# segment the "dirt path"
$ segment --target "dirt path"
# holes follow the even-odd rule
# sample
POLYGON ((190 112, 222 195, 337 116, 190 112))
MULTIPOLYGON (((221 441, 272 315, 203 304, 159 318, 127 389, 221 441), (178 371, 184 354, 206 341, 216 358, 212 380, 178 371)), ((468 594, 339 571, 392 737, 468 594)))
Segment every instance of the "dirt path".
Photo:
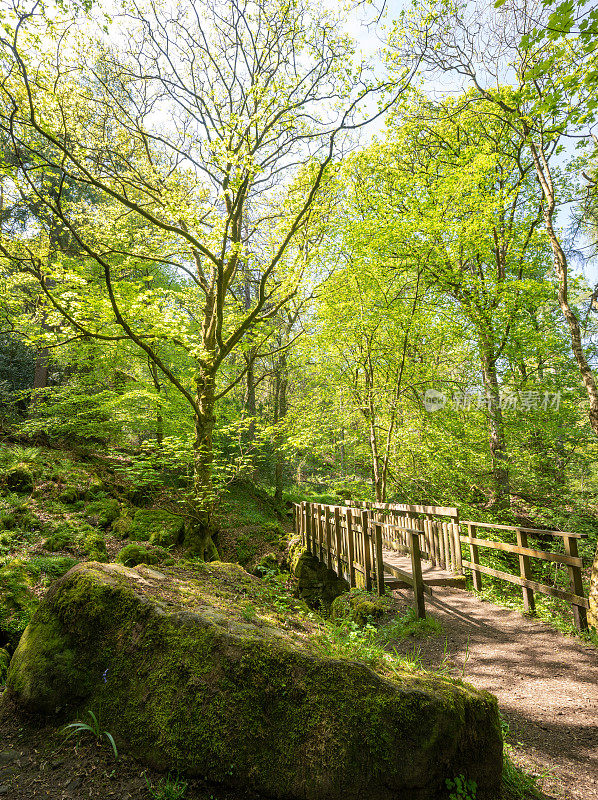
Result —
MULTIPOLYGON (((464 678, 477 687, 486 689, 496 695, 503 715, 510 727, 514 761, 529 772, 547 776, 538 781, 543 791, 560 800, 598 800, 598 651, 541 623, 526 618, 519 613, 480 600, 464 590, 435 588, 433 600, 426 599, 427 608, 442 623, 445 636, 417 642, 421 649, 420 657, 424 665, 436 666, 442 661, 445 641, 451 664, 451 675, 461 675, 465 661, 464 678)), ((394 595, 412 603, 411 592, 398 590, 394 595)), ((413 643, 403 642, 398 649, 405 653, 413 649, 413 643)))

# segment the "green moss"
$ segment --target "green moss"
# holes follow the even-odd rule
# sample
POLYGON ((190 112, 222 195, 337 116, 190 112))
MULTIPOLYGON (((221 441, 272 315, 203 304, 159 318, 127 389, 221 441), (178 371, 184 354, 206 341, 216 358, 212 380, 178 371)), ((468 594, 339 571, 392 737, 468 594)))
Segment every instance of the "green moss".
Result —
POLYGON ((107 528, 116 520, 120 513, 120 504, 115 498, 104 498, 87 504, 84 514, 85 518, 94 525, 103 528, 107 528))
POLYGON ((345 593, 334 599, 331 606, 331 618, 339 623, 349 621, 361 626, 379 619, 392 608, 392 601, 387 597, 380 597, 359 589, 353 589, 349 592, 345 593))
POLYGON ((18 493, 32 493, 34 486, 34 477, 30 468, 25 464, 18 464, 9 468, 2 477, 4 485, 9 489, 18 493))
POLYGON ((68 525, 57 526, 53 533, 43 541, 43 547, 47 550, 53 552, 72 549, 75 545, 75 536, 72 528, 68 525))
POLYGON ((136 541, 149 541, 150 543, 166 547, 182 542, 184 534, 184 519, 167 511, 159 509, 137 510, 133 518, 133 523, 129 531, 129 539, 136 541))
POLYGON ((0 647, 0 685, 4 684, 6 676, 11 658, 10 653, 5 649, 0 647))
POLYGON ((123 548, 118 554, 115 561, 128 567, 132 567, 142 563, 150 565, 159 563, 160 559, 159 554, 151 551, 142 545, 131 543, 123 548))
POLYGON ((127 512, 124 512, 113 522, 111 530, 113 534, 123 539, 129 537, 134 527, 133 517, 127 512))
POLYGON ((79 488, 75 486, 66 486, 58 496, 59 501, 65 504, 69 505, 74 503, 81 498, 81 492, 79 488))
POLYGON ((91 561, 106 562, 108 557, 105 540, 102 534, 96 531, 83 535, 80 540, 86 554, 91 561))

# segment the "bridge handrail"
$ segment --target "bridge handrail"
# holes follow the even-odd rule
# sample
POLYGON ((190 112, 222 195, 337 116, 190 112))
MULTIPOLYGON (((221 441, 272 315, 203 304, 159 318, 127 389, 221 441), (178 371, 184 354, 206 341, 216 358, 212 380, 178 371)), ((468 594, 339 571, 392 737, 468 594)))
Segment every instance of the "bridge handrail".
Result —
POLYGON ((421 565, 416 564, 420 557, 457 574, 462 574, 463 568, 471 570, 474 590, 482 590, 482 575, 488 575, 522 587, 525 612, 535 612, 534 591, 571 603, 576 627, 580 630, 588 630, 587 615, 589 601, 584 595, 582 576, 583 562, 579 555, 577 541, 588 535, 547 529, 539 529, 466 520, 459 523, 458 509, 448 507, 362 502, 340 506, 318 503, 295 504, 295 530, 301 533, 305 546, 332 569, 335 561, 337 574, 347 578, 350 586, 355 586, 355 571, 363 574, 366 589, 371 590, 374 583, 379 593, 384 592, 384 569, 390 570, 383 560, 383 546, 410 554, 414 571, 414 585, 423 605, 423 583, 421 579, 421 565), (531 558, 567 566, 570 590, 559 589, 532 579, 530 563, 531 558), (519 576, 480 564, 479 547, 514 553, 519 557, 519 576), (563 539, 565 554, 529 547, 528 536, 557 536, 563 539), (481 538, 475 535, 478 529, 516 532, 517 544, 481 538), (462 545, 468 546, 471 560, 463 559, 462 545), (461 532, 461 526, 467 526, 467 536, 461 532), (449 522, 437 518, 450 517, 449 522))

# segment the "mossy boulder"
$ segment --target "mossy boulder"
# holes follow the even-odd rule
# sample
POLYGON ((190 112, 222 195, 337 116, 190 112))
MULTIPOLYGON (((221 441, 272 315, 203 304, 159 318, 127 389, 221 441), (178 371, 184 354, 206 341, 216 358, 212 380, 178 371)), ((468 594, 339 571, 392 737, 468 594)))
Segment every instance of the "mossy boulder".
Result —
POLYGON ((133 517, 133 521, 128 534, 130 539, 136 541, 148 541, 152 544, 168 547, 182 542, 185 530, 185 523, 182 517, 161 509, 141 509, 136 511, 133 517))
POLYGON ((128 511, 123 511, 117 519, 112 523, 111 532, 115 535, 122 539, 125 539, 129 537, 134 527, 134 519, 128 511))
POLYGON ((58 500, 66 505, 70 505, 76 502, 82 498, 83 492, 76 486, 65 486, 58 496, 58 500))
POLYGON ((59 710, 65 720, 101 707, 102 726, 114 735, 119 747, 156 768, 177 770, 236 788, 249 789, 283 800, 420 800, 441 795, 447 778, 462 774, 478 782, 478 798, 491 797, 499 785, 502 765, 502 745, 496 700, 487 693, 438 677, 398 671, 388 678, 359 662, 323 656, 309 637, 309 618, 287 610, 283 618, 264 598, 264 584, 235 565, 215 562, 159 569, 94 563, 79 564, 50 588, 24 634, 10 664, 3 701, 16 702, 29 711, 54 714, 59 710))
POLYGON ((108 560, 108 555, 104 536, 93 528, 91 531, 82 533, 79 540, 86 554, 90 560, 104 562, 108 560))
POLYGON ((34 477, 29 467, 24 464, 18 464, 8 469, 4 474, 3 479, 4 485, 10 490, 19 493, 32 493, 34 486, 34 477))
POLYGON ((170 560, 168 552, 164 549, 159 547, 150 549, 141 544, 135 543, 130 543, 123 548, 118 554, 116 558, 116 562, 129 567, 133 567, 142 564, 153 565, 170 560))
POLYGON ((103 498, 87 504, 84 513, 85 518, 93 525, 102 528, 108 528, 116 520, 120 513, 120 505, 117 499, 111 498, 103 498))
POLYGON ((292 572, 296 579, 296 594, 313 608, 318 608, 322 606, 328 609, 336 598, 349 590, 349 584, 303 547, 298 537, 294 537, 290 542, 289 551, 289 560, 292 572))
POLYGON ((335 621, 352 622, 362 627, 368 623, 379 619, 391 610, 392 602, 389 597, 379 597, 360 589, 354 589, 337 597, 333 601, 331 607, 331 616, 335 621))

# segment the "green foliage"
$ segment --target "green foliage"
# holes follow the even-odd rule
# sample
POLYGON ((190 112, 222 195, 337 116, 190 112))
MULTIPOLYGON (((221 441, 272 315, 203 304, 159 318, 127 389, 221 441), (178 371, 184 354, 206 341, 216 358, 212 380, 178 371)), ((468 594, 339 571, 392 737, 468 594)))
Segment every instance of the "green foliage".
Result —
POLYGON ((449 800, 476 800, 477 794, 477 784, 474 780, 470 780, 461 774, 452 779, 446 779, 446 786, 449 792, 449 800))
POLYGON ((152 800, 181 800, 185 795, 187 789, 187 785, 178 774, 173 775, 169 774, 168 776, 161 778, 156 784, 152 784, 146 774, 145 779, 152 800))
POLYGON ((83 734, 90 734, 99 742, 105 737, 110 745, 115 759, 118 759, 118 751, 113 737, 110 732, 101 730, 100 722, 92 710, 88 710, 87 713, 91 721, 89 724, 82 721, 77 721, 67 724, 62 728, 62 732, 67 740, 73 736, 80 736, 83 734))

